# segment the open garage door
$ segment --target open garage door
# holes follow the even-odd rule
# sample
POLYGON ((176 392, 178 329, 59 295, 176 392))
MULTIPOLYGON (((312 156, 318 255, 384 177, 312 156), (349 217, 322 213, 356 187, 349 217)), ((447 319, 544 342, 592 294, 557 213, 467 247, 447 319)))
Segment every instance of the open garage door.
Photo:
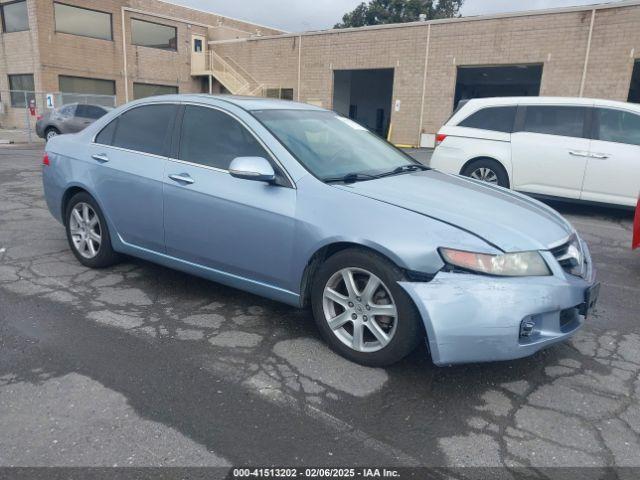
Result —
POLYGON ((338 113, 348 117, 380 135, 386 137, 389 128, 392 104, 394 69, 364 69, 362 70, 338 70, 334 71, 333 109, 338 113))
POLYGON ((454 110, 460 101, 475 98, 497 97, 504 96, 539 96, 543 65, 505 65, 503 66, 468 67, 458 67, 454 106, 454 110))
POLYGON ((640 103, 640 61, 637 60, 634 65, 632 77, 628 99, 629 102, 640 103))

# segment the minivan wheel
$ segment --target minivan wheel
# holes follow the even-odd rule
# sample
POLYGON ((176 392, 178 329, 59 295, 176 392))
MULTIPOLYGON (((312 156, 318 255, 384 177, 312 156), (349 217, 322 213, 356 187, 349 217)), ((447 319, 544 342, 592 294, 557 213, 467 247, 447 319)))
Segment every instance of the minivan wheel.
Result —
POLYGON ((45 137, 46 141, 48 141, 52 138, 60 134, 60 133, 56 128, 50 127, 45 132, 45 137))
POLYGON ((85 192, 79 192, 71 198, 66 207, 66 228, 67 238, 72 251, 78 260, 84 265, 91 268, 102 268, 110 266, 118 262, 119 257, 112 247, 107 224, 101 211, 94 199, 85 192))
POLYGON ((411 353, 425 336, 418 311, 410 298, 398 283, 404 279, 403 272, 383 257, 373 252, 359 249, 347 249, 334 254, 320 266, 312 285, 311 299, 315 321, 323 337, 332 349, 346 358, 362 365, 378 367, 393 364, 411 353))
POLYGON ((501 186, 502 187, 509 188, 509 181, 507 173, 500 163, 491 159, 480 159, 472 162, 464 168, 461 174, 468 177, 488 183, 501 186))

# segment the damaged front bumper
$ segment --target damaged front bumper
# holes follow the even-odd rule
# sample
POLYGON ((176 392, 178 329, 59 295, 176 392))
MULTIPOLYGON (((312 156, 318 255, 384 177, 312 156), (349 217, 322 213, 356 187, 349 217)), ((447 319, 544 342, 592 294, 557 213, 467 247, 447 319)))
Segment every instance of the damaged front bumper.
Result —
POLYGON ((586 307, 586 294, 594 286, 595 274, 588 252, 584 244, 587 265, 583 278, 566 273, 549 252, 541 252, 552 270, 552 275, 543 277, 496 277, 466 273, 440 272, 429 282, 399 282, 412 298, 421 314, 427 332, 429 349, 434 363, 441 366, 450 364, 507 360, 525 357, 557 342, 567 339, 581 327, 585 319, 586 307))

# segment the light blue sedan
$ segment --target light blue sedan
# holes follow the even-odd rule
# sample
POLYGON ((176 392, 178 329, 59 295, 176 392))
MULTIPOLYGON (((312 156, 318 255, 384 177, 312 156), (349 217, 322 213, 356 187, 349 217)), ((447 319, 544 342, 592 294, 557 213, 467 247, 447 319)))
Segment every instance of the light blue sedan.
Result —
POLYGON ((125 253, 299 307, 311 306, 319 331, 333 349, 349 359, 365 365, 382 366, 399 361, 425 340, 432 360, 436 365, 521 358, 574 334, 596 302, 599 290, 588 249, 569 223, 549 207, 521 195, 483 183, 430 170, 354 122, 329 111, 299 103, 255 98, 197 95, 171 95, 135 101, 110 112, 81 133, 53 138, 46 146, 43 171, 45 197, 51 213, 65 226, 71 250, 83 265, 96 268, 112 266, 125 253))

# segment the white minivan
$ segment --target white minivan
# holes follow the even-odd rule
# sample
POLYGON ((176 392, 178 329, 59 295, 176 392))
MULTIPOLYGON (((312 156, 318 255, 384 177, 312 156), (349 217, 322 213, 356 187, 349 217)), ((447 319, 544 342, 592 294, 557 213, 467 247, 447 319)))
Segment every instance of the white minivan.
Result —
POLYGON ((436 135, 436 147, 429 166, 444 172, 463 175, 519 191, 547 197, 553 197, 635 207, 640 189, 640 105, 606 100, 552 97, 501 97, 469 100, 457 110, 436 135))

